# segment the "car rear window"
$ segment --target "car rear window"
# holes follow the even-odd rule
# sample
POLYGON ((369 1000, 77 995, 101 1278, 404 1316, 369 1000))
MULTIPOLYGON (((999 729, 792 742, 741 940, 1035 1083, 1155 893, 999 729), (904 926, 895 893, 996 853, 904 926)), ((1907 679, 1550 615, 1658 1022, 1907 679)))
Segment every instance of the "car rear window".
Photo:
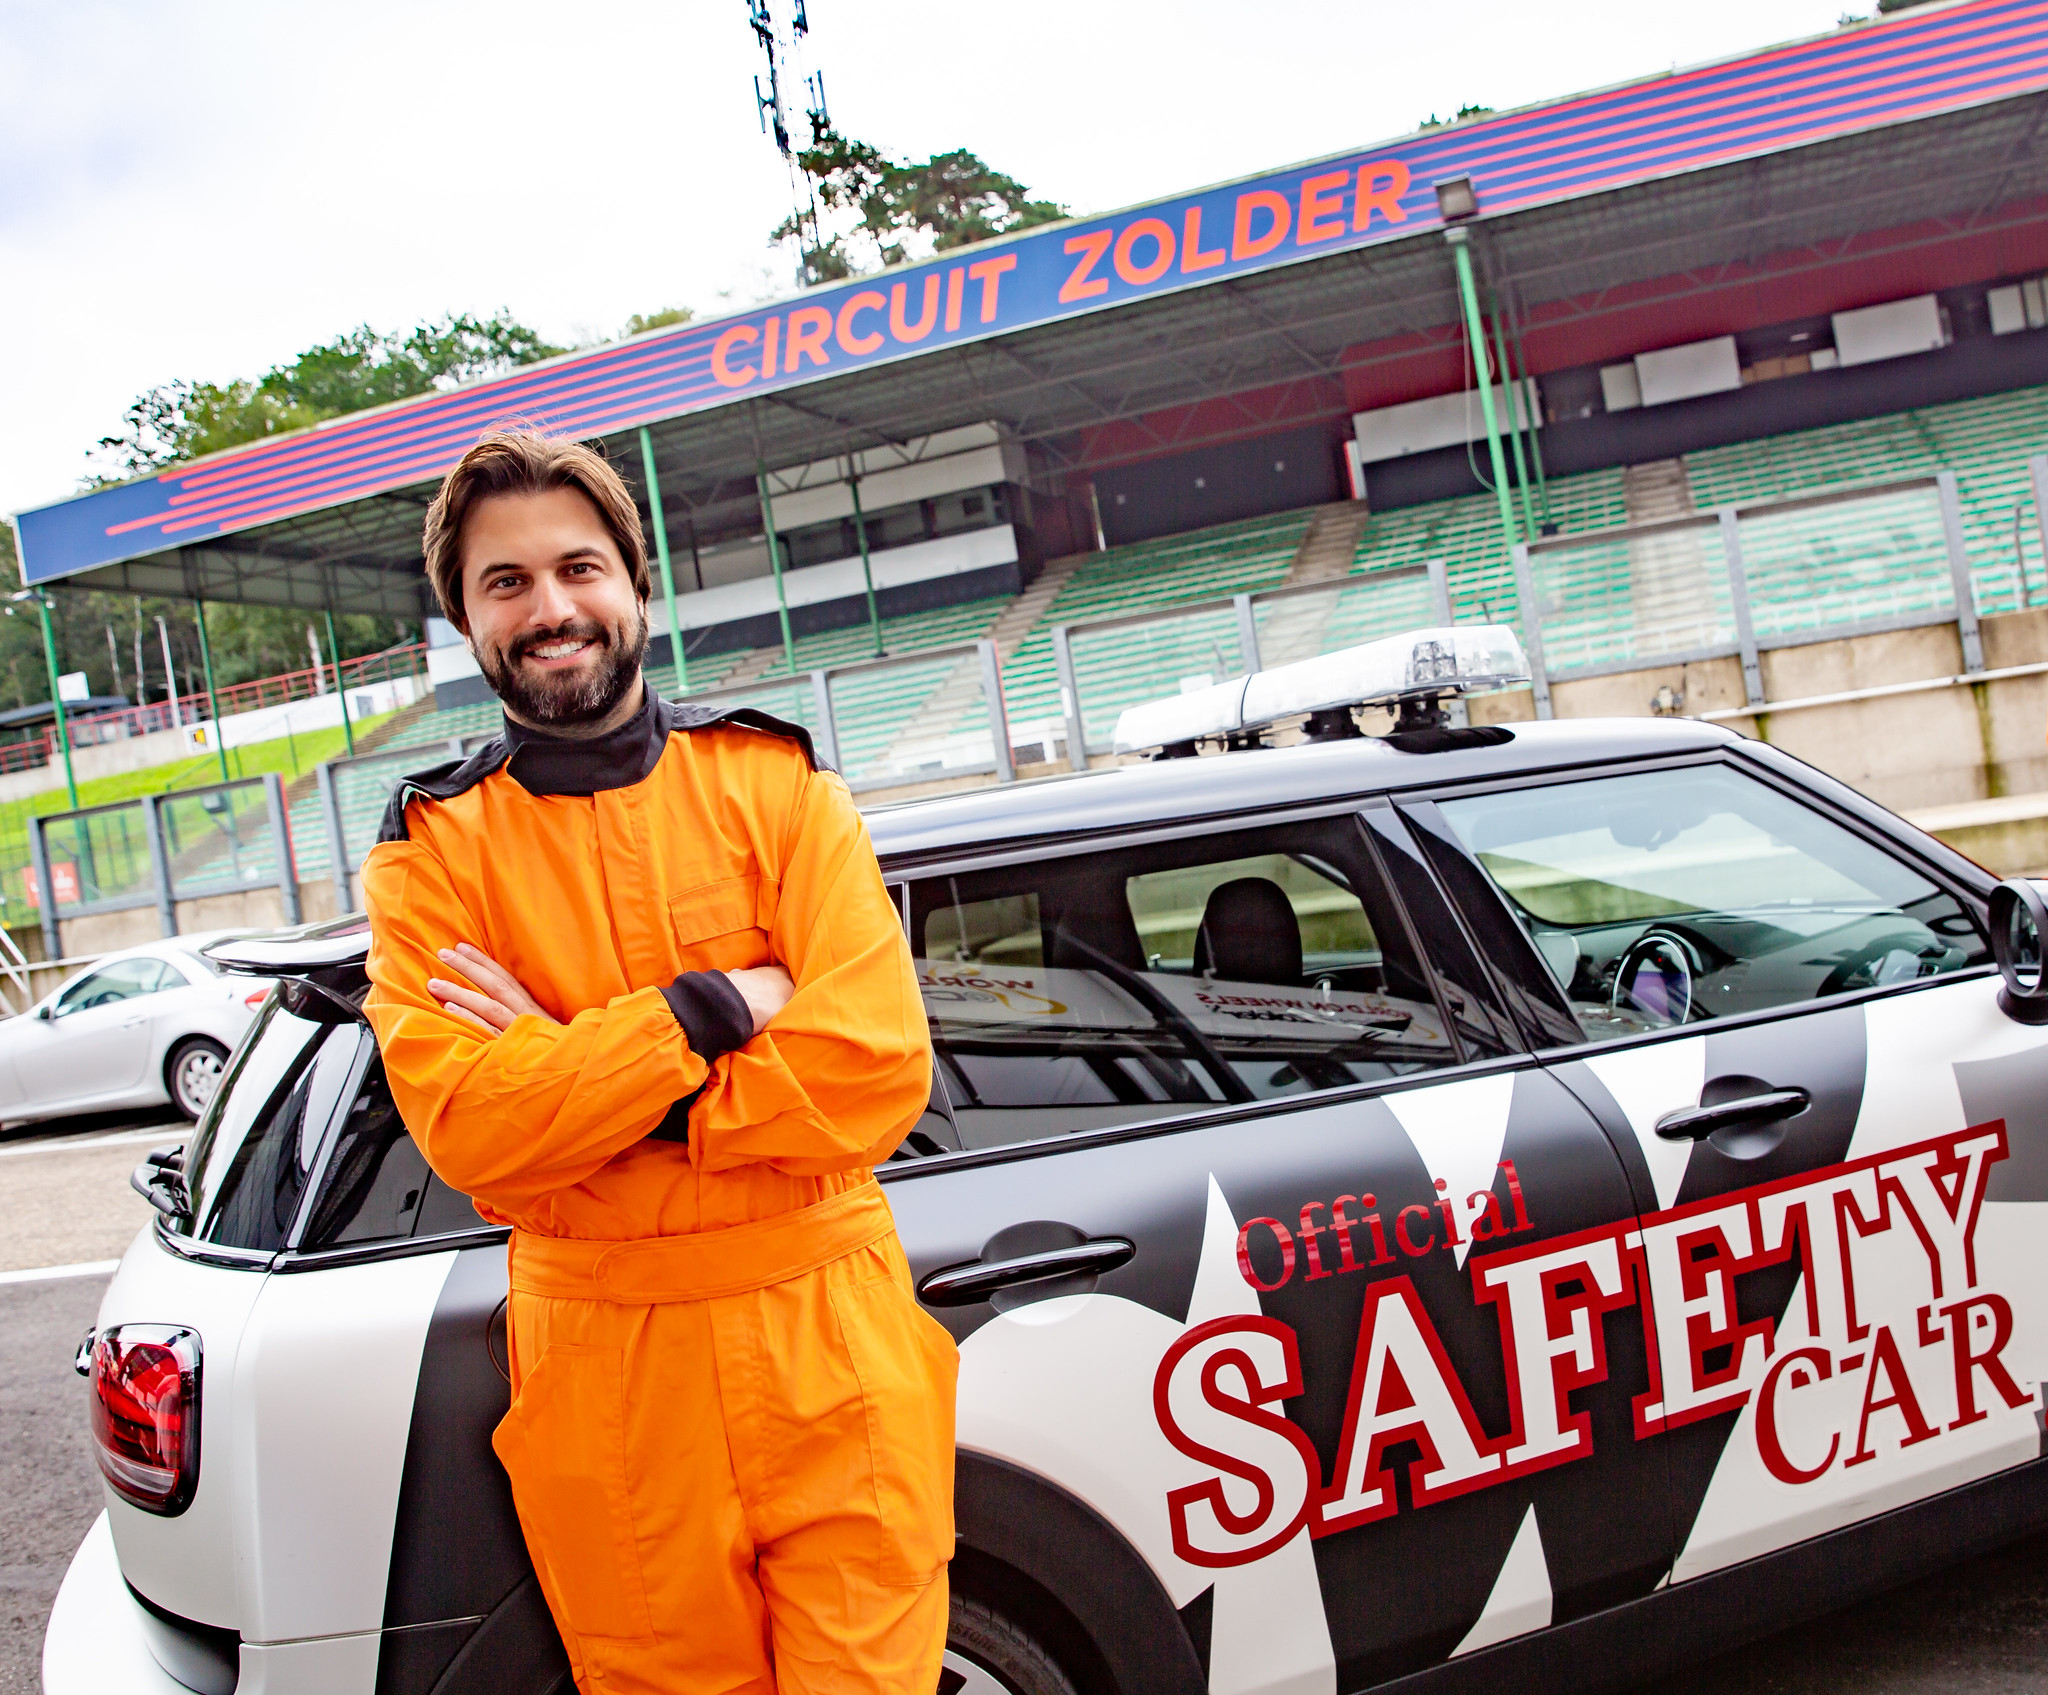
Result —
POLYGON ((236 1053, 195 1133, 185 1165, 193 1206, 184 1230, 197 1240, 251 1251, 283 1248, 317 1160, 323 1135, 353 1077, 366 1032, 359 1025, 312 1022, 292 1015, 273 997, 236 1053))

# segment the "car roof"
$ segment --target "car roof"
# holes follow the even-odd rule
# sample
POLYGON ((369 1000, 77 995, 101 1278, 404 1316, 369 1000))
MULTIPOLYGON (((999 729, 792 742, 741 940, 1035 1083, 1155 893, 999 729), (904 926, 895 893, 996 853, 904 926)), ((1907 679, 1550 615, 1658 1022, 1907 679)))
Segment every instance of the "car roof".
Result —
MULTIPOLYGON (((1480 737, 1443 736, 1448 745, 1425 753, 1372 737, 1141 763, 904 801, 872 809, 865 816, 876 849, 889 872, 1005 842, 1098 833, 1184 820, 1241 816, 1428 785, 1711 750, 1742 739, 1721 727, 1680 719, 1588 720, 1503 725, 1480 737)), ((214 948, 211 956, 234 969, 290 972, 356 962, 367 954, 368 924, 360 913, 214 948)))
POLYGON ((1487 740, 1453 734, 1430 739, 1449 744, 1424 752, 1379 736, 1152 761, 906 801, 874 809, 865 816, 877 852, 891 870, 1011 841, 1103 833, 1176 821, 1258 814, 1310 804, 1439 784, 1714 749, 1742 739, 1717 726, 1681 719, 1628 718, 1516 723, 1486 732, 1487 740))

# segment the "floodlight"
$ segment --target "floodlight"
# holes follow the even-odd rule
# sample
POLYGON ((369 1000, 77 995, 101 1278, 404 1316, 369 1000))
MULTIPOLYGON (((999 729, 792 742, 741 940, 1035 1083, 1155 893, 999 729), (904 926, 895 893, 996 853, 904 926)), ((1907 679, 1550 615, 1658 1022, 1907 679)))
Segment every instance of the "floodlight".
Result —
POLYGON ((1436 181, 1434 187, 1442 219, 1448 224, 1476 216, 1478 209, 1475 187, 1469 174, 1436 181))
POLYGON ((1192 745, 1204 739, 1241 734, 1293 717, 1332 712, 1373 705, 1401 707, 1403 717, 1428 717, 1410 708, 1452 696, 1500 688, 1530 680, 1529 663, 1513 630, 1503 625, 1428 628, 1330 653, 1129 708, 1120 716, 1114 736, 1117 753, 1192 745))

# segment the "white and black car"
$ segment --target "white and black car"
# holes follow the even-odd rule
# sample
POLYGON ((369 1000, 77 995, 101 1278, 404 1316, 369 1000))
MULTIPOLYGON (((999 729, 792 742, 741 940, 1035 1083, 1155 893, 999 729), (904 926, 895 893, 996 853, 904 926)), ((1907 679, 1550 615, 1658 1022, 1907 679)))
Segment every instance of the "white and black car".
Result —
MULTIPOLYGON (((1233 704, 1236 750, 908 803, 869 820, 924 978, 938 1061, 930 1111, 881 1174, 925 1302, 961 1343, 954 1628, 944 1692, 1323 1695, 1363 1689, 1599 1688, 1650 1676, 2048 1523, 2041 1380, 2048 1379, 2048 1048, 2033 888, 2007 884, 1773 747, 1696 723, 1647 720, 1408 728, 1360 739, 1349 712, 1318 712, 1305 745, 1260 748, 1248 689, 1233 704)), ((488 1436, 505 1410, 503 1237, 428 1173, 394 1110, 359 1002, 365 936, 359 919, 244 953, 285 976, 184 1157, 139 1172, 164 1214, 131 1248, 82 1349, 109 1500, 58 1596, 45 1647, 47 1692, 539 1695, 568 1681, 488 1436)))

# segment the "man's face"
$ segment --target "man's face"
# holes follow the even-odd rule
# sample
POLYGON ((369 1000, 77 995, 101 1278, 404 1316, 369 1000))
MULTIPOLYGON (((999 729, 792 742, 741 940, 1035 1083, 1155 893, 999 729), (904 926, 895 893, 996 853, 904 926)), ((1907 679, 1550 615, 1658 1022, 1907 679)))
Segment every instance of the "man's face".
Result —
POLYGON ((627 567, 593 503, 579 489, 561 488, 538 494, 493 496, 475 505, 465 521, 462 540, 462 586, 469 641, 485 677, 515 718, 538 728, 596 724, 614 710, 633 687, 647 644, 647 620, 627 567))

